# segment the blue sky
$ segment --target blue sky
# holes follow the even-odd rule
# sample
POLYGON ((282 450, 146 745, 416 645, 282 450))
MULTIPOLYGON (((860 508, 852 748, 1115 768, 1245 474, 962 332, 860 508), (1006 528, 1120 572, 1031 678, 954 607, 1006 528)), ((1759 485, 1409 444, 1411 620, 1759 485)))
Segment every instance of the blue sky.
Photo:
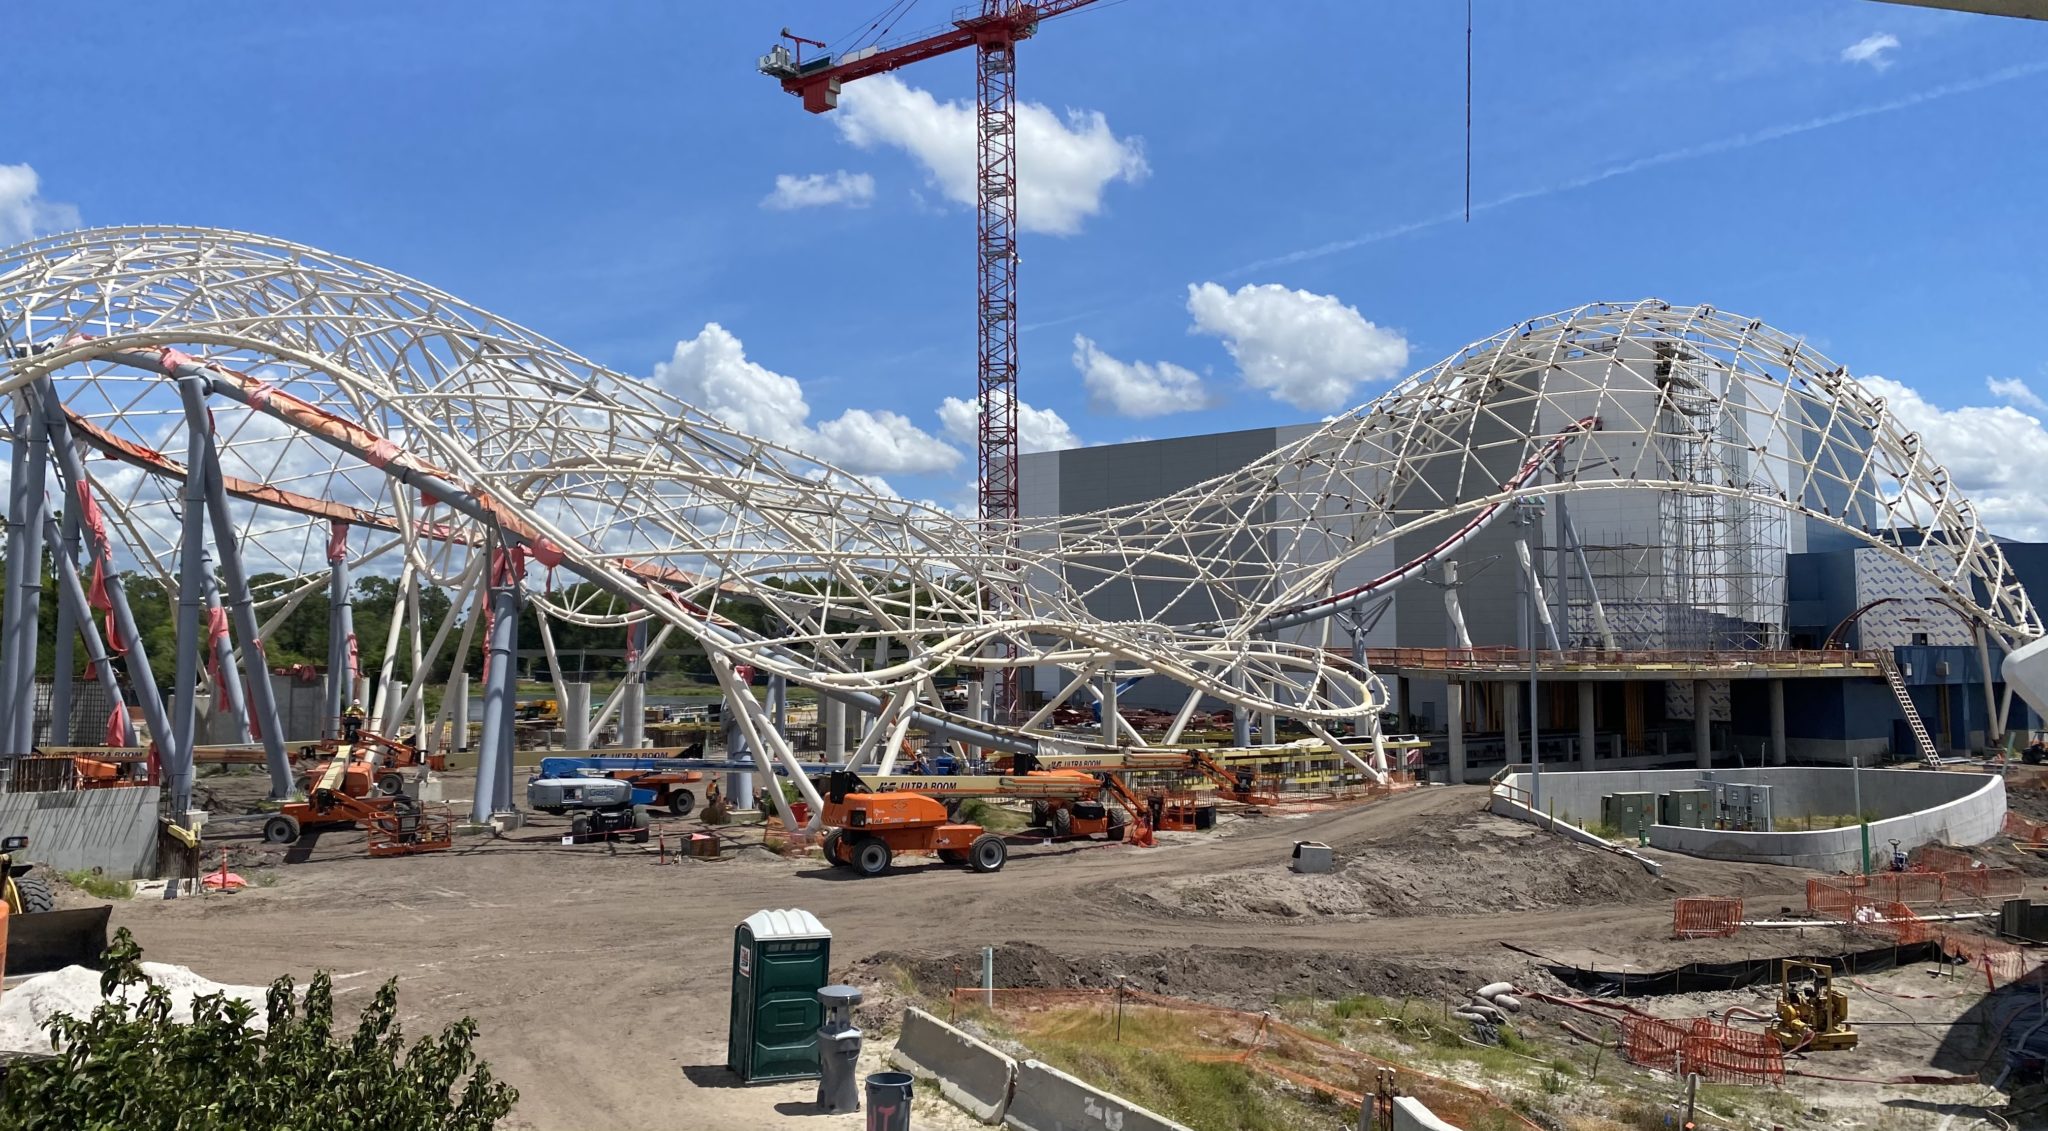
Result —
MULTIPOLYGON (((1858 374, 1883 374, 1908 418, 2013 532, 2048 532, 2021 466, 2038 461, 2048 380, 2043 253, 2048 250, 2048 26, 1854 0, 1477 2, 1472 222, 1463 222, 1463 4, 1110 0, 1048 25, 1020 49, 1019 92, 1047 109, 1027 123, 1022 383, 1037 442, 1108 442, 1303 421, 1368 399, 1391 380, 1519 319, 1589 301, 1656 296, 1740 311, 1802 335, 1858 374)), ((0 81, 0 243, 71 222, 211 224, 288 237, 408 273, 528 325, 618 370, 657 377, 743 423, 951 505, 971 498, 972 456, 939 410, 974 385, 972 213, 956 199, 973 62, 963 54, 849 87, 842 110, 813 118, 753 68, 780 28, 835 42, 887 5, 793 0, 776 4, 495 3, 277 5, 29 6, 11 19, 12 41, 68 48, 12 52, 0 81)), ((923 0, 896 27, 906 33, 941 21, 953 5, 923 0)))

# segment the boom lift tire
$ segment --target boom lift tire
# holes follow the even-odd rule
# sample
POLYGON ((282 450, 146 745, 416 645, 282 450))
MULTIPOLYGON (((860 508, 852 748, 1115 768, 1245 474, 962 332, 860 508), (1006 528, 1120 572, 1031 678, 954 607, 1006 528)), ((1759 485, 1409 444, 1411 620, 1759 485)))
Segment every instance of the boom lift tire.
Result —
POLYGON ((652 835, 649 817, 645 809, 636 806, 633 814, 631 842, 643 844, 650 842, 652 835))
POLYGON ((23 913, 28 914, 55 911, 54 895, 46 878, 38 873, 30 872, 13 878, 12 882, 23 913))
POLYGON ((300 827, 298 821, 288 814, 274 814, 266 820, 263 827, 263 839, 267 844, 282 845, 294 844, 300 835, 300 827))
POLYGON ((396 771, 387 771, 379 776, 377 780, 377 787, 380 792, 388 796, 396 796, 403 793, 405 784, 405 776, 396 771))
POLYGON ((999 835, 985 832, 973 842, 969 850, 969 866, 974 872, 989 873, 1000 871, 1007 859, 1007 846, 999 835))
POLYGON ((667 807, 670 814, 678 818, 686 816, 695 808, 695 797, 691 791, 683 789, 676 789, 671 791, 668 800, 667 807))
POLYGON ((1052 811, 1050 823, 1053 837, 1057 839, 1064 839, 1072 836, 1072 814, 1067 808, 1063 807, 1052 811))
POLYGON ((1045 802, 1041 800, 1032 800, 1030 804, 1030 823, 1033 828, 1046 827, 1049 823, 1048 808, 1045 802))
POLYGON ((1115 807, 1110 807, 1107 814, 1107 826, 1104 836, 1107 841, 1114 842, 1120 842, 1124 840, 1126 831, 1125 818, 1121 810, 1115 807))
POLYGON ((834 828, 826 832, 821 840, 820 847, 825 860, 829 864, 835 867, 845 867, 849 866, 848 862, 839 858, 838 849, 843 839, 843 830, 834 828))
POLYGON ((588 836, 590 831, 590 821, 588 815, 580 814, 571 818, 571 835, 580 840, 588 836))
POLYGON ((859 875, 870 877, 880 875, 889 868, 893 854, 889 845, 878 837, 867 836, 855 842, 852 848, 852 866, 859 875))

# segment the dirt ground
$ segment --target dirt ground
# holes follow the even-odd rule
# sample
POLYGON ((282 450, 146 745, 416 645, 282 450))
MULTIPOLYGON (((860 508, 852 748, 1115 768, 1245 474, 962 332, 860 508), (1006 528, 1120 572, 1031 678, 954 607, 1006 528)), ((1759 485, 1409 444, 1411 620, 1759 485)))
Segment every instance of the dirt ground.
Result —
MULTIPOLYGON (((860 1016, 873 1055, 891 1043, 905 979, 929 988, 978 981, 978 948, 998 946, 998 984, 1102 984, 1123 974, 1175 995, 1255 1007, 1282 997, 1371 994, 1455 997, 1484 982, 1535 978, 1544 960, 1645 970, 1838 946, 1824 930, 1797 944, 1782 932, 1747 931, 1732 939, 1682 942, 1669 939, 1674 894, 1743 894, 1754 913, 1803 905, 1804 871, 1666 857, 1662 878, 1621 857, 1535 835, 1526 826, 1481 814, 1482 787, 1418 789, 1360 808, 1286 817, 1245 817, 1211 833, 1161 834, 1159 848, 1087 843, 1016 847, 1005 870, 986 876, 912 856, 890 876, 863 880, 816 858, 789 860, 759 848, 662 867, 636 846, 562 846, 566 821, 545 817, 503 839, 462 840, 452 852, 373 861, 356 831, 321 833, 284 854, 245 838, 228 839, 230 865, 256 885, 235 895, 126 902, 115 911, 153 960, 181 963, 216 981, 248 983, 334 970, 345 1001, 396 975, 413 1034, 468 1014, 481 1024, 481 1052, 522 1094, 511 1127, 855 1128, 861 1117, 810 1114, 811 1084, 737 1088, 723 1068, 733 929, 760 908, 805 907, 834 931, 833 970, 869 992, 860 1016), (1285 870, 1294 840, 1336 845, 1343 872, 1303 878, 1285 870)), ((919 1126, 954 1127, 957 1116, 934 1105, 919 1126)), ((669 821, 670 832, 700 828, 696 821, 669 821)))

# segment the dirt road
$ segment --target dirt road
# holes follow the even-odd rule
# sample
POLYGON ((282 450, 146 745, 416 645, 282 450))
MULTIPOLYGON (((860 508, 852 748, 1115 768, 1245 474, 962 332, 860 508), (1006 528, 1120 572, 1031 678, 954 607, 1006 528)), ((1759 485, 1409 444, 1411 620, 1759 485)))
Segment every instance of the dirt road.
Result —
MULTIPOLYGON (((809 1085, 742 1089, 722 1086, 732 930, 759 908, 805 907, 833 929, 835 970, 882 952, 938 957, 1001 944, 1033 943, 1061 956, 1127 955, 1165 966, 1162 954, 1212 949, 1242 952, 1246 992, 1331 993, 1356 980, 1319 959, 1344 957, 1437 969, 1449 985, 1530 961, 1502 949, 1504 939, 1537 951, 1620 962, 1672 964, 1783 944, 1781 939, 1682 944, 1668 941, 1671 895, 1707 890, 1796 903, 1805 873, 1671 858, 1662 879, 1596 849, 1530 842, 1520 825, 1477 814, 1486 791, 1474 788, 1416 790, 1363 808, 1304 816, 1251 818, 1220 832, 1166 835, 1157 849, 1085 843, 1018 848, 1003 872, 986 876, 912 857, 896 874, 865 880, 812 858, 792 862, 752 848, 733 858, 660 867, 638 850, 560 846, 561 822, 545 819, 503 841, 465 842, 446 854, 382 861, 362 857, 359 834, 327 834, 304 861, 277 870, 279 882, 229 896, 129 903, 116 911, 154 960, 178 962, 219 981, 247 983, 332 969, 349 1000, 395 974, 414 1034, 465 1014, 481 1023, 483 1053, 522 1093, 515 1125, 540 1128, 781 1127, 810 1100, 809 1085), (1352 913, 1220 914, 1157 904, 1157 892, 1283 884, 1292 841, 1331 842, 1360 869, 1398 868, 1480 876, 1456 919, 1375 905, 1352 913), (1582 905, 1527 894, 1560 866, 1560 859, 1604 877, 1582 905), (1440 829, 1466 829, 1447 853, 1440 829)), ((860 1126, 858 1117, 813 1117, 806 1127, 860 1126)))

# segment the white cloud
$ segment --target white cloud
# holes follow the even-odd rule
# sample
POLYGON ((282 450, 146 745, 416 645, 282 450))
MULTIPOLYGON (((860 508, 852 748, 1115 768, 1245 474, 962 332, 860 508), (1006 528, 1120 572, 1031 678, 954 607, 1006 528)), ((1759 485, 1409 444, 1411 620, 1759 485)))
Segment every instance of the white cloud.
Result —
MULTIPOLYGON (((1064 450, 1085 446, 1069 425, 1055 410, 1036 408, 1021 400, 1018 405, 1019 448, 1024 453, 1064 450)), ((965 444, 975 444, 978 434, 978 403, 947 396, 937 410, 945 435, 965 444)))
POLYGON ((1930 404, 1914 389, 1884 377, 1865 377, 1860 382, 1886 400, 1887 407, 1907 429, 1919 433, 1930 456, 1947 468, 1961 493, 1973 503, 1986 526, 1996 534, 2033 540, 2048 538, 2048 495, 2040 492, 2029 454, 2048 450, 2048 433, 2039 419, 2010 406, 1967 406, 1949 410, 1930 404))
POLYGON ((809 423, 810 409, 799 382, 747 359, 741 341, 717 323, 708 323, 695 338, 677 343, 671 359, 655 365, 652 381, 736 430, 807 452, 861 475, 942 472, 957 466, 963 454, 896 413, 853 408, 814 427, 809 423))
MULTIPOLYGON (((1077 233, 1085 220, 1101 212, 1105 188, 1115 180, 1136 183, 1149 173, 1139 139, 1116 137, 1100 112, 1068 110, 1064 119, 1042 104, 1020 103, 1017 110, 1018 210, 1020 226, 1026 231, 1065 235, 1077 233)), ((914 156, 946 198, 967 206, 976 203, 976 110, 970 102, 942 101, 887 74, 863 80, 846 88, 835 121, 844 139, 859 147, 893 146, 914 156)))
POLYGON ((1842 50, 1840 57, 1842 61, 1852 63, 1865 63, 1878 70, 1886 69, 1894 62, 1886 53, 1900 47, 1900 41, 1891 33, 1874 33, 1842 50))
POLYGON ((7 246, 45 233, 77 227, 81 221, 75 205, 44 200, 39 193, 39 176, 28 164, 12 165, 0 164, 0 246, 7 246))
POLYGON ((874 181, 870 174, 837 170, 832 173, 807 175, 779 174, 776 178, 774 191, 761 201, 762 207, 774 210, 790 210, 843 204, 852 207, 866 207, 874 197, 874 181))
POLYGON ((1988 391, 1994 396, 2010 404, 2039 412, 2048 413, 2048 402, 2033 391, 2024 380, 2018 378, 2004 379, 1986 377, 1988 391))
POLYGON ((1190 284, 1187 307, 1194 321, 1191 331, 1221 337, 1249 385, 1299 409, 1325 412, 1352 404, 1355 388, 1363 382, 1387 380, 1399 376, 1408 363, 1409 347, 1403 335, 1370 322, 1355 309, 1332 297, 1272 284, 1246 285, 1231 293, 1215 283, 1190 284))
POLYGON ((1169 363, 1124 362, 1103 352, 1090 338, 1075 335, 1073 361, 1089 393, 1092 408, 1129 417, 1148 417, 1209 408, 1214 402, 1199 376, 1188 369, 1169 363))

